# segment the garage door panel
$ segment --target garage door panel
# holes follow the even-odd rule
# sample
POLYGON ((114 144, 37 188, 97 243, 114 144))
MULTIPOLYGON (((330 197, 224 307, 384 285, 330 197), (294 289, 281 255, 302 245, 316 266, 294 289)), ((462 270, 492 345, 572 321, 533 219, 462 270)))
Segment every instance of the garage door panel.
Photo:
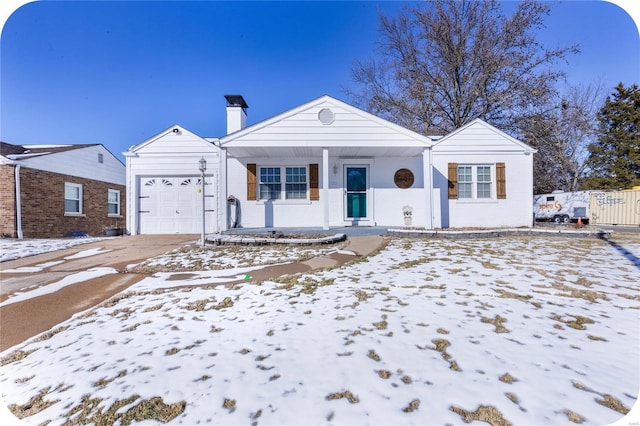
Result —
MULTIPOLYGON (((151 177, 140 177, 139 218, 139 233, 147 234, 200 233, 202 224, 202 192, 200 192, 200 176, 153 176, 151 177)), ((216 198, 212 192, 216 187, 213 183, 213 177, 207 176, 205 180, 205 205, 207 224, 207 229, 211 230, 216 228, 214 223, 216 198)))

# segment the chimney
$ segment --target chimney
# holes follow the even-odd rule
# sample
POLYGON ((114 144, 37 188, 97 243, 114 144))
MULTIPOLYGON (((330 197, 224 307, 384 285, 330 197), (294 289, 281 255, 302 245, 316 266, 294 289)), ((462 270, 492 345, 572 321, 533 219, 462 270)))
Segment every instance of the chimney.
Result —
POLYGON ((247 118, 246 110, 248 107, 247 103, 241 95, 225 95, 225 99, 227 100, 227 135, 243 129, 246 125, 246 116, 247 118))

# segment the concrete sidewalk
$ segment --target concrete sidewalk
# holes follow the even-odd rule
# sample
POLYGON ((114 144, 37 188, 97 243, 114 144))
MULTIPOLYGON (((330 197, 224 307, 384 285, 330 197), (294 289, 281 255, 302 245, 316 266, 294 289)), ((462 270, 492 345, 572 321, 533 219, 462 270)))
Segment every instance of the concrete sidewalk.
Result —
MULTIPOLYGON (((58 291, 0 307, 0 352, 52 328, 76 314, 93 307, 116 295, 148 275, 124 272, 125 267, 168 252, 198 240, 197 235, 163 235, 159 236, 131 236, 106 240, 75 246, 71 248, 1 263, 0 275, 0 301, 6 300, 9 294, 29 288, 45 286, 59 281, 65 277, 91 268, 106 267, 117 269, 120 273, 107 275, 64 287, 58 291), (2 271, 39 265, 51 261, 63 261, 34 273, 6 273, 2 271), (83 251, 99 248, 101 252, 91 256, 74 259, 67 258, 83 251)), ((358 257, 367 255, 379 247, 384 240, 382 236, 350 237, 343 252, 285 265, 268 266, 253 272, 252 281, 257 282, 283 275, 334 267, 358 257)))

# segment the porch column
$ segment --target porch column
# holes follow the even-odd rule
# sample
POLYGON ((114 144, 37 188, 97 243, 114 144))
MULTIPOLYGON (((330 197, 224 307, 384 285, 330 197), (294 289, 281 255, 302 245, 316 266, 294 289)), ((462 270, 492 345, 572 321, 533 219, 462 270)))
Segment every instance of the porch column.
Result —
POLYGON ((329 153, 328 148, 323 148, 322 153, 322 188, 321 197, 323 205, 323 230, 329 230, 329 164, 329 153))
POLYGON ((425 214, 426 218, 425 227, 428 229, 433 229, 433 184, 432 175, 433 177, 432 168, 432 151, 430 147, 423 150, 423 180, 424 184, 425 206, 425 214))
POLYGON ((218 198, 217 221, 216 231, 219 233, 228 230, 227 203, 227 153, 226 148, 221 148, 219 154, 219 169, 217 182, 218 186, 218 198))

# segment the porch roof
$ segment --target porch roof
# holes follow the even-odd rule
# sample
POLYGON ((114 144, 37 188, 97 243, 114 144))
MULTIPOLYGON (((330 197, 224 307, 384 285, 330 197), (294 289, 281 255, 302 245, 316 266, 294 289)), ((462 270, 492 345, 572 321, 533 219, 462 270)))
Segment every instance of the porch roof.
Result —
POLYGON ((273 158, 322 157, 323 148, 327 148, 331 157, 353 158, 380 157, 412 157, 421 155, 428 146, 421 146, 341 146, 312 147, 306 146, 278 146, 228 147, 226 148, 228 155, 237 158, 273 158))

